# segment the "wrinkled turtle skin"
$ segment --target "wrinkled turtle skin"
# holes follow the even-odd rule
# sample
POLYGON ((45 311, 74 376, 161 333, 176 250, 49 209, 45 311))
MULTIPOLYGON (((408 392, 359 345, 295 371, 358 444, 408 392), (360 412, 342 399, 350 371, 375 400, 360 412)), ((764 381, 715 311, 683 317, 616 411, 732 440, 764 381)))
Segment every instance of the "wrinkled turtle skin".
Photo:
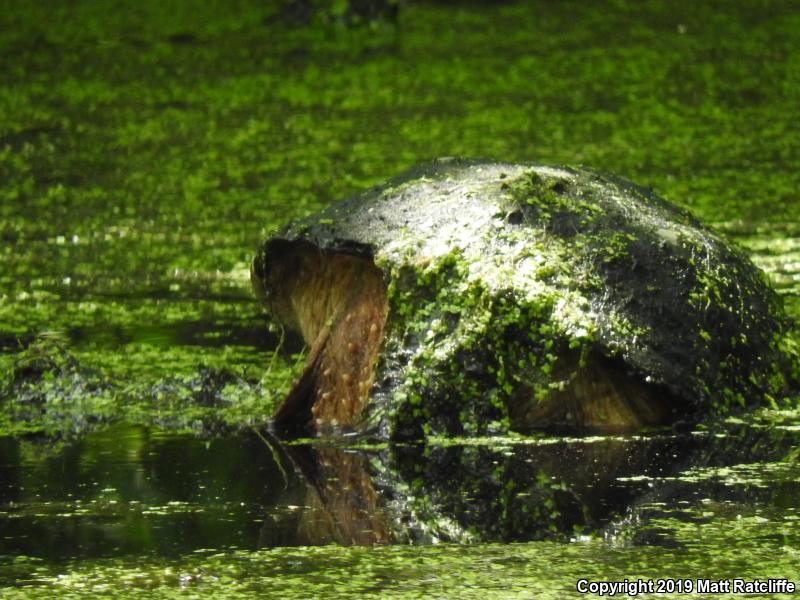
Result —
POLYGON ((264 244, 254 260, 251 274, 255 291, 275 320, 302 334, 309 350, 304 372, 274 417, 278 427, 298 427, 322 433, 356 430, 387 438, 417 437, 429 434, 466 434, 544 428, 623 430, 726 412, 735 407, 781 400, 787 389, 788 360, 781 349, 787 326, 780 299, 745 255, 680 209, 629 182, 585 169, 440 159, 286 227, 264 244))

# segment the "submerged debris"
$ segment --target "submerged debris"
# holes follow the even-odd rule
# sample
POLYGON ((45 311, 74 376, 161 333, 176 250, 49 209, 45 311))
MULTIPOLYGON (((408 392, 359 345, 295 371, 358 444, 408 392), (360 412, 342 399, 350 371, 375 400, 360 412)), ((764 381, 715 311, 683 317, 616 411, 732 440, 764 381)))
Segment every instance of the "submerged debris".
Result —
POLYGON ((143 425, 190 432, 207 437, 243 427, 262 423, 267 410, 273 406, 282 373, 273 378, 268 375, 261 381, 248 378, 229 369, 198 364, 190 372, 136 382, 112 379, 102 371, 86 367, 74 353, 55 340, 40 339, 6 359, 0 387, 0 431, 5 435, 34 434, 52 437, 73 437, 120 420, 143 425))

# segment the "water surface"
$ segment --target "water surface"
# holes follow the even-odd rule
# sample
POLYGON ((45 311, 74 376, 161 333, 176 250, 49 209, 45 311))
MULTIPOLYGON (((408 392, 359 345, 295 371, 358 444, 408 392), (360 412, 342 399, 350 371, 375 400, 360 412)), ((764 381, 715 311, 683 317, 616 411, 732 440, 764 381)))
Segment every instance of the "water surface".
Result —
POLYGON ((226 590, 225 594, 269 593, 374 594, 411 595, 459 590, 459 594, 564 593, 579 577, 793 577, 800 568, 798 515, 800 414, 764 412, 747 422, 736 419, 709 428, 631 436, 555 437, 543 436, 431 441, 425 445, 355 447, 323 441, 286 445, 259 429, 212 440, 120 425, 56 447, 8 438, 0 443, 0 531, 0 582, 21 594, 104 592, 130 586, 149 593, 226 590))

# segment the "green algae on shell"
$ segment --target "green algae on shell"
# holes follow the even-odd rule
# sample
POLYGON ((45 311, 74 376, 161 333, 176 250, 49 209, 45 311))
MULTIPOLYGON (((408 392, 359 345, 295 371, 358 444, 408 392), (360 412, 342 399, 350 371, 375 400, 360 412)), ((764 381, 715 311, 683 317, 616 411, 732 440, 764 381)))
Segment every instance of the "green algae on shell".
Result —
POLYGON ((780 349, 788 325, 779 299, 747 256, 680 209, 629 182, 586 169, 443 159, 414 169, 390 181, 288 226, 266 242, 252 264, 254 289, 277 321, 301 332, 309 348, 306 370, 275 416, 279 425, 298 424, 322 430, 341 427, 372 431, 385 438, 438 433, 471 433, 545 426, 627 428, 722 412, 751 403, 779 401, 788 389, 789 360, 780 349))

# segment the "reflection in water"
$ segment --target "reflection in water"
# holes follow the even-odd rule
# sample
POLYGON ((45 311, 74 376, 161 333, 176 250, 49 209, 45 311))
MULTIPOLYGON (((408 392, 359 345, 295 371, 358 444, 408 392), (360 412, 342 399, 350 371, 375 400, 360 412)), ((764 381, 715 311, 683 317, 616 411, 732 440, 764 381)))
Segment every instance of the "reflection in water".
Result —
POLYGON ((292 478, 305 488, 301 504, 290 514, 283 513, 273 514, 264 523, 259 540, 259 546, 266 547, 300 545, 321 545, 332 543, 343 545, 372 545, 389 543, 392 539, 389 533, 390 521, 382 510, 382 502, 369 474, 368 455, 349 450, 329 447, 314 448, 306 447, 283 447, 283 458, 292 466, 292 478))
POLYGON ((612 534, 639 543, 666 545, 662 532, 632 525, 663 516, 665 506, 689 508, 682 519, 697 519, 708 502, 779 508, 800 492, 796 462, 775 462, 797 450, 799 430, 794 422, 778 426, 731 425, 719 432, 668 433, 646 436, 571 438, 535 437, 497 440, 477 439, 426 445, 393 445, 358 449, 315 443, 311 445, 285 445, 262 432, 248 431, 226 438, 207 440, 120 426, 56 448, 18 439, 0 439, 0 556, 40 556, 47 560, 142 554, 171 556, 203 550, 329 544, 352 545, 484 541, 564 540, 612 534))
MULTIPOLYGON (((634 474, 659 475, 669 463, 653 458, 670 454, 678 442, 673 439, 629 440, 613 438, 596 440, 547 440, 502 447, 469 444, 440 446, 406 445, 393 447, 374 453, 355 453, 348 449, 304 447, 289 447, 286 454, 308 486, 307 499, 298 515, 283 527, 292 527, 296 544, 322 544, 334 541, 340 544, 411 543, 490 541, 521 541, 544 538, 568 539, 578 533, 598 531, 612 515, 619 513, 642 492, 640 483, 617 484, 617 478, 634 474)), ((262 537, 263 544, 275 544, 273 536, 278 526, 262 537)), ((284 532, 276 545, 285 545, 292 535, 284 532)))
POLYGON ((164 436, 137 428, 119 426, 56 449, 19 439, 7 440, 0 451, 0 479, 4 503, 0 508, 1 531, 0 554, 24 554, 52 559, 133 554, 142 552, 168 555, 205 547, 251 546, 264 515, 261 507, 274 504, 275 488, 269 483, 280 479, 280 474, 258 440, 247 436, 205 441, 185 436, 164 436))

